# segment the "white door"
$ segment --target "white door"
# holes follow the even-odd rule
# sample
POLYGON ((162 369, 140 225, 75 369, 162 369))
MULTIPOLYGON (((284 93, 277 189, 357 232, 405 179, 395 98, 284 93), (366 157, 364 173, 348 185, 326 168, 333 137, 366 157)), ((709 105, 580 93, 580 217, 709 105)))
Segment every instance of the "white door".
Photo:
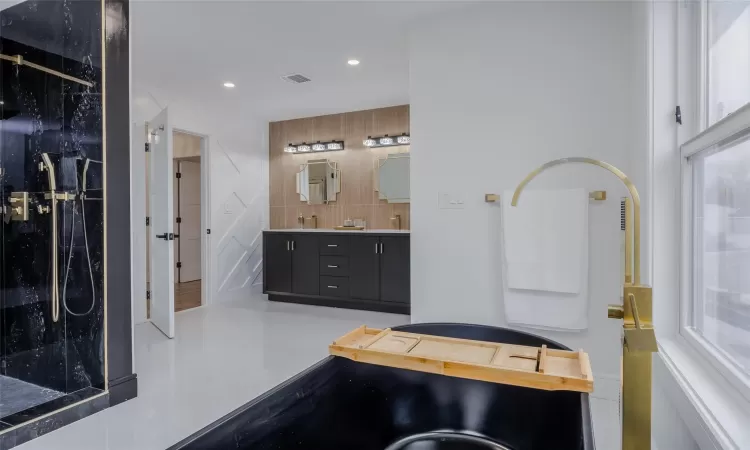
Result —
POLYGON ((180 272, 180 282, 187 282, 200 280, 201 276, 201 205, 200 162, 186 161, 179 162, 181 176, 179 183, 180 187, 179 202, 180 217, 181 217, 179 242, 181 267, 180 272))
POLYGON ((146 225, 146 217, 148 216, 147 185, 149 175, 146 162, 146 157, 149 153, 144 152, 144 146, 147 141, 147 129, 142 121, 139 125, 134 122, 132 132, 131 169, 132 178, 131 187, 131 196, 133 205, 131 209, 132 249, 133 270, 132 275, 133 303, 133 312, 135 324, 147 321, 147 270, 148 254, 147 245, 150 234, 146 225))
POLYGON ((174 338, 174 273, 175 261, 174 256, 173 199, 173 165, 172 128, 168 119, 168 112, 166 108, 149 123, 150 153, 150 192, 151 200, 149 205, 151 222, 149 227, 151 260, 150 274, 151 292, 151 322, 169 338, 174 338))

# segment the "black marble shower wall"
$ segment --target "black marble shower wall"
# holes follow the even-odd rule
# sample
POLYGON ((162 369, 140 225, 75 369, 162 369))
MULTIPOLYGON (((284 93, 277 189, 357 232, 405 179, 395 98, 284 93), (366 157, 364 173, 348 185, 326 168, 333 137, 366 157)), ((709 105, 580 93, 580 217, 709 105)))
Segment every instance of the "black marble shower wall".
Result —
POLYGON ((0 54, 22 55, 24 60, 93 83, 91 87, 25 66, 19 66, 4 60, 0 61, 0 161, 3 205, 9 206, 8 199, 11 192, 29 191, 31 205, 28 222, 3 220, 0 259, 0 374, 66 393, 89 387, 104 389, 104 311, 103 290, 104 268, 103 170, 102 39, 101 3, 94 1, 58 1, 43 0, 24 2, 0 12, 0 54), (69 192, 74 199, 58 202, 58 226, 53 230, 51 214, 38 212, 37 207, 52 206, 44 194, 50 190, 47 172, 38 168, 44 153, 48 154, 54 167, 58 192, 69 192), (59 321, 55 322, 52 316, 52 251, 58 256, 59 321), (52 249, 52 233, 57 235, 58 245, 52 249))

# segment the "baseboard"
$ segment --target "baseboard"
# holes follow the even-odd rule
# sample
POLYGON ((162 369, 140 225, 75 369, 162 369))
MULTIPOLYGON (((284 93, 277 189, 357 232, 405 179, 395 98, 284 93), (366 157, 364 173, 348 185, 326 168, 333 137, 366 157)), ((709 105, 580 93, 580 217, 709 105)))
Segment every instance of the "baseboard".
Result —
POLYGON ((410 314, 410 305, 401 303, 385 302, 365 300, 356 300, 341 298, 332 298, 319 296, 295 294, 284 294, 268 292, 268 300, 278 302, 304 304, 309 305, 373 311, 400 314, 410 314))
POLYGON ((137 395, 137 374, 131 374, 114 380, 110 380, 109 384, 110 406, 114 406, 136 397, 137 395))

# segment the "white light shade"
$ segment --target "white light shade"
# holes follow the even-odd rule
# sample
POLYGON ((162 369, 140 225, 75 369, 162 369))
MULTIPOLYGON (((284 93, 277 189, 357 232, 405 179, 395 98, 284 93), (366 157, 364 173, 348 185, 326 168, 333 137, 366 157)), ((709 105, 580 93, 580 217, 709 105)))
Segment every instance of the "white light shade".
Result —
POLYGON ((296 153, 297 151, 297 147, 291 145, 284 147, 284 152, 291 153, 296 153))
POLYGON ((327 148, 325 144, 319 143, 317 143, 312 145, 312 150, 315 151, 325 151, 327 148))
POLYGON ((383 137, 379 139, 379 143, 382 145, 389 145, 393 144, 394 140, 390 137, 383 137))
POLYGON ((358 65, 361 62, 358 60, 354 59, 350 59, 349 61, 348 59, 348 64, 354 66, 358 65))
POLYGON ((401 136, 397 137, 397 143, 400 144, 410 144, 410 136, 401 136))
POLYGON ((235 84, 231 82, 227 82, 223 83, 224 87, 229 88, 234 88, 235 86, 235 84))
POLYGON ((297 152, 310 152, 311 148, 309 145, 303 144, 297 146, 297 152))
POLYGON ((343 148, 343 144, 339 142, 331 142, 327 144, 327 150, 342 150, 343 148))
POLYGON ((376 145, 377 145, 377 143, 374 139, 368 138, 363 141, 363 145, 367 146, 368 147, 372 147, 376 145))

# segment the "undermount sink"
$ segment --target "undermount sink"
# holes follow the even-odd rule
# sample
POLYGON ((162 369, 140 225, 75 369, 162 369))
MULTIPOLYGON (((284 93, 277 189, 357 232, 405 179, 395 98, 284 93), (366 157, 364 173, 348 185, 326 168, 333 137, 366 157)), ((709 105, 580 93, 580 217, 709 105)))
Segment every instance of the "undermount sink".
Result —
MULTIPOLYGON (((169 450, 224 449, 391 450, 476 450, 594 450, 588 394, 564 391, 545 391, 360 363, 337 357, 328 357, 174 446, 169 450)), ((532 346, 546 345, 553 349, 568 349, 559 344, 539 336, 502 328, 462 324, 416 324, 392 328, 400 331, 532 346)))

